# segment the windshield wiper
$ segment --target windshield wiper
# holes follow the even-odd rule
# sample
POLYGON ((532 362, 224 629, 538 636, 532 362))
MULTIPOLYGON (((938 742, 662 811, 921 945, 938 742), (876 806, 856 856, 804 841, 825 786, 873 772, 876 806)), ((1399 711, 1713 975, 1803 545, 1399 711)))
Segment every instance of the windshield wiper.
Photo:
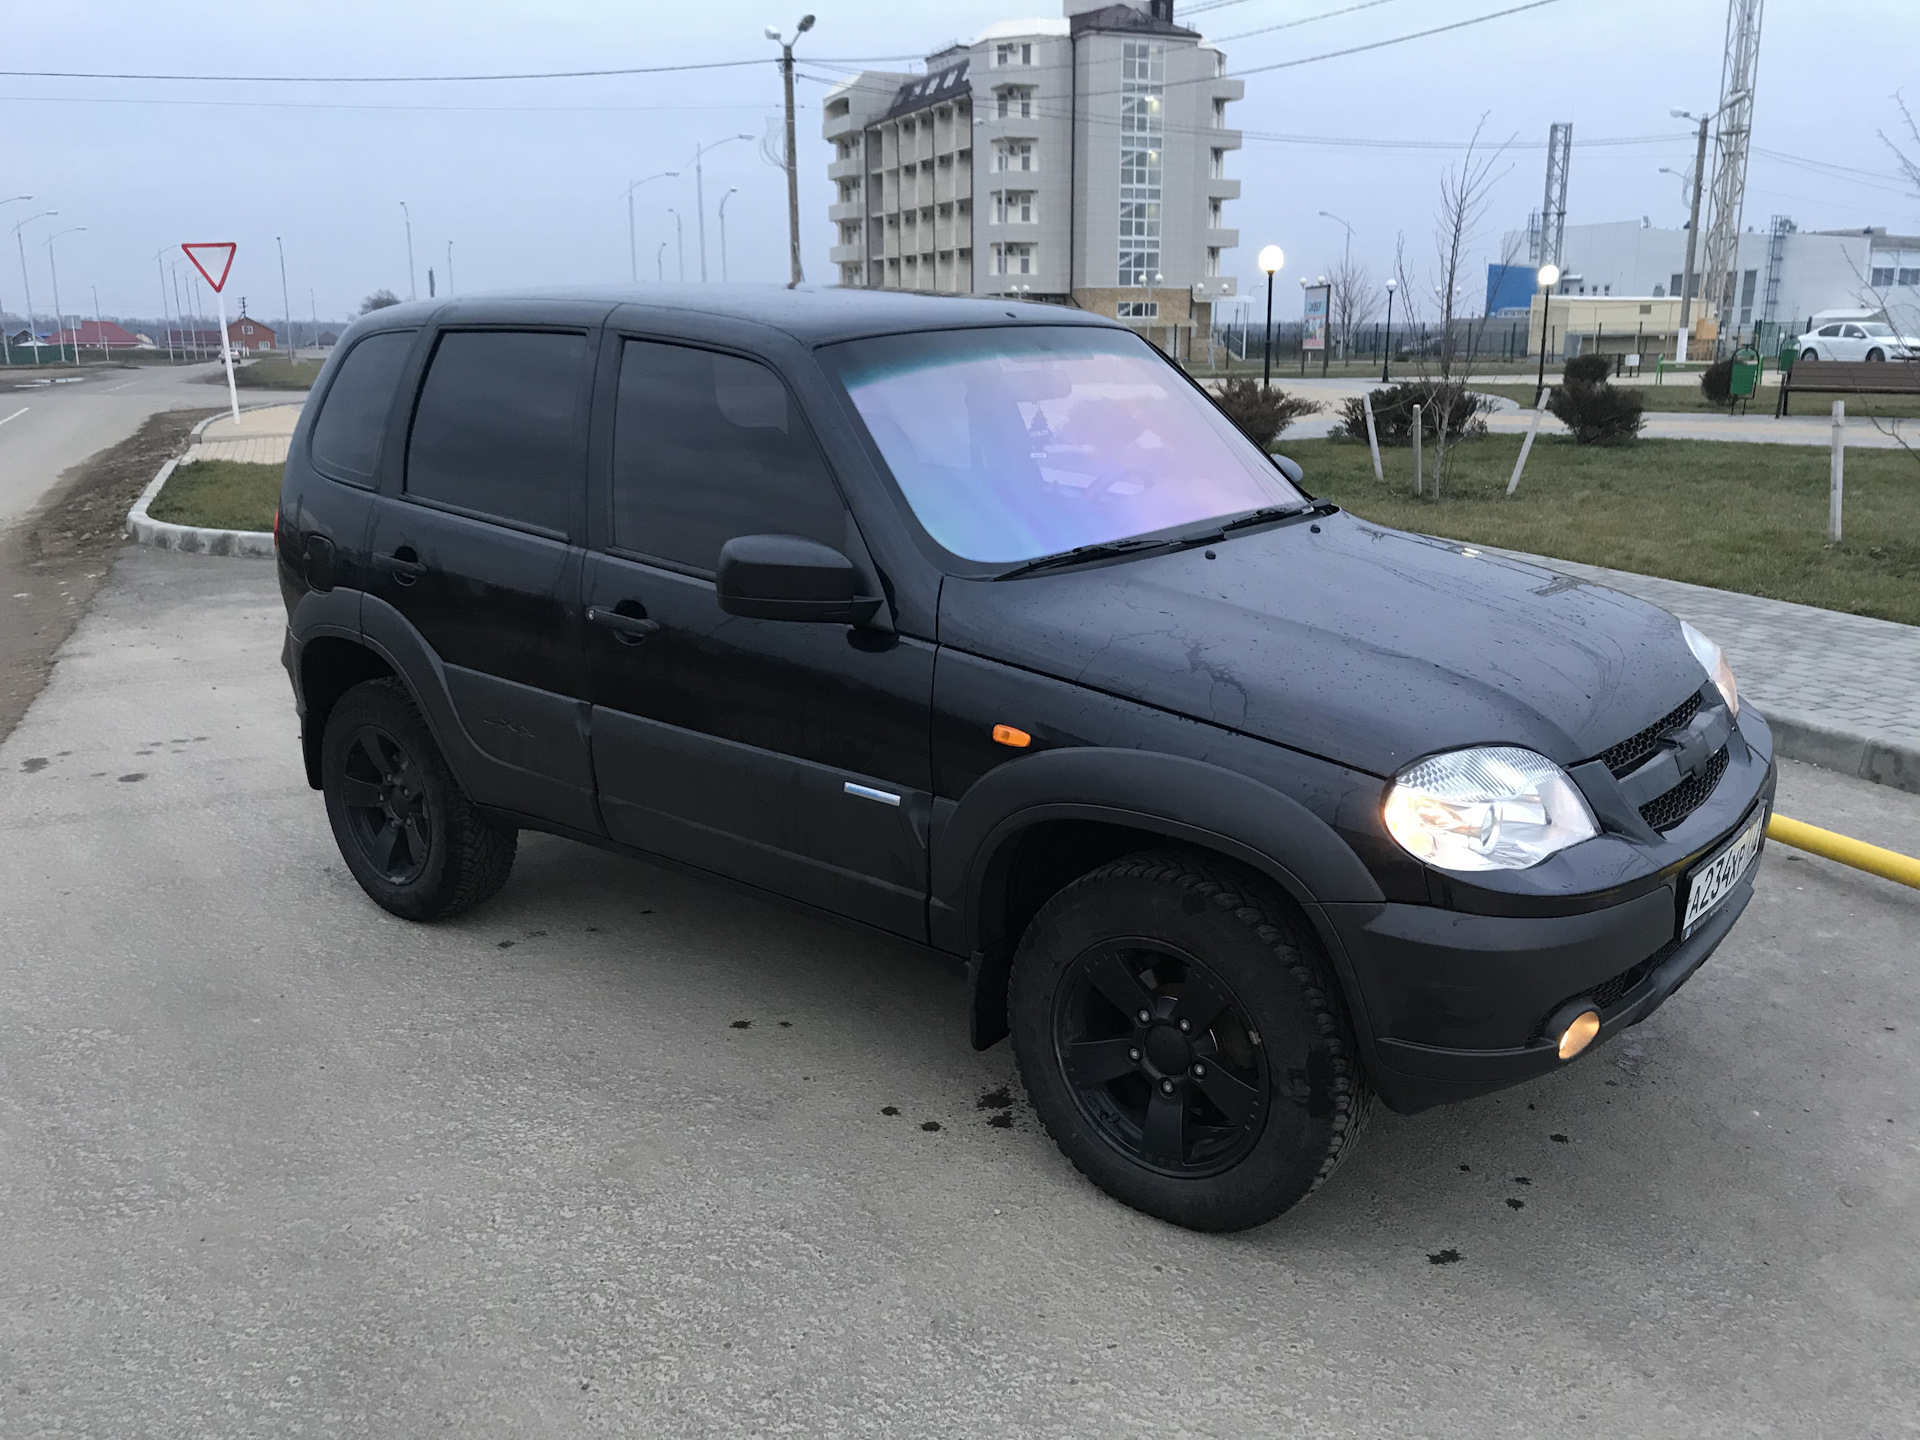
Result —
POLYGON ((1263 507, 1225 520, 1217 528, 1218 533, 1223 535, 1232 531, 1279 519, 1289 518, 1309 513, 1316 508, 1311 502, 1293 505, 1263 507))
POLYGON ((1183 543, 1177 539, 1140 537, 1131 539, 1092 543, 1027 561, 994 577, 995 580, 1005 580, 1036 572, 1057 568, 1090 560, 1111 557, 1146 549, 1164 548, 1183 543))

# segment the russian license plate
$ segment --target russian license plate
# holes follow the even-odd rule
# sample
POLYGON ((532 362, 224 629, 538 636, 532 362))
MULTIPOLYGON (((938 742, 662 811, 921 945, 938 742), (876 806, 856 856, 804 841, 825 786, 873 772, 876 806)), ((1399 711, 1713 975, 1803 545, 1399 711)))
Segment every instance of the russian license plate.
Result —
POLYGON ((1687 903, 1681 930, 1683 938, 1718 905, 1751 868, 1761 848, 1768 814, 1763 806, 1736 838, 1695 869, 1688 878, 1687 903))

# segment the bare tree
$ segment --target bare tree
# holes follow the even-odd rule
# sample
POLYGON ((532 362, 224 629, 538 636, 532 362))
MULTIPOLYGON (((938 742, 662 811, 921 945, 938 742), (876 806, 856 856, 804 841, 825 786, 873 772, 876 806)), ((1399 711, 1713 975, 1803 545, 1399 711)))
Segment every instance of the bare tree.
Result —
MULTIPOLYGON (((1920 199, 1920 123, 1899 91, 1892 98, 1901 115, 1907 139, 1914 147, 1912 155, 1884 131, 1877 131, 1878 137, 1892 154, 1904 178, 1916 197, 1920 199)), ((1871 284, 1871 250, 1869 246, 1868 275, 1860 276, 1863 296, 1869 298, 1899 333, 1906 334, 1920 327, 1920 316, 1911 304, 1896 307, 1879 288, 1871 284)), ((1908 455, 1920 462, 1920 449, 1904 432, 1903 422, 1898 419, 1884 420, 1880 417, 1869 417, 1876 430, 1893 438, 1908 455)))
POLYGON ((363 299, 360 311, 363 315, 378 309, 394 306, 401 303, 396 295, 389 289, 379 289, 363 299))
POLYGON ((1380 292, 1365 267, 1345 259, 1329 279, 1332 329, 1338 337, 1342 361, 1350 358, 1354 329, 1370 324, 1380 310, 1380 292))

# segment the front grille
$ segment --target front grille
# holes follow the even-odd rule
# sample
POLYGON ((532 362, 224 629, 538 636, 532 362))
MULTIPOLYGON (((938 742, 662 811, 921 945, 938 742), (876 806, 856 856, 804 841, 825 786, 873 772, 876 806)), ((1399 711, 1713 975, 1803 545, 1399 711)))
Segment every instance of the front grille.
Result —
POLYGON ((1683 727, 1691 721, 1701 706, 1701 695, 1697 692, 1670 713, 1636 734, 1610 748, 1597 758, 1617 776, 1625 775, 1656 753, 1661 737, 1670 731, 1683 727))
POLYGON ((1702 769, 1689 776, 1669 791, 1640 807, 1640 815, 1654 830, 1664 832, 1680 824, 1709 797, 1728 767, 1729 751, 1724 745, 1702 769))

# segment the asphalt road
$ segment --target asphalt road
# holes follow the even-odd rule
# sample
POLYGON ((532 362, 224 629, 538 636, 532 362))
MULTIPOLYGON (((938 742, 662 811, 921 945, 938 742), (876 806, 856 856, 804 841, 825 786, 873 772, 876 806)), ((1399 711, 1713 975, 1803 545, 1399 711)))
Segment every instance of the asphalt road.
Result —
MULTIPOLYGON (((717 1436, 1882 1436, 1914 1433, 1920 1378, 1919 894, 1773 847, 1749 913, 1723 950, 1660 1014, 1588 1060, 1526 1089, 1409 1119, 1383 1116, 1336 1179, 1291 1217, 1241 1237, 1197 1237, 1118 1208, 1079 1179, 1030 1120, 1004 1047, 978 1056, 965 1045, 960 980, 902 944, 836 928, 655 867, 532 836, 503 895, 458 923, 415 928, 373 909, 347 877, 300 772, 266 565, 141 551, 127 555, 0 757, 0 1436, 717 1436)), ((1920 798, 1789 766, 1781 808, 1806 820, 1920 853, 1920 798)))
MULTIPOLYGON (((67 468, 132 434, 147 416, 161 409, 211 408, 227 402, 224 387, 199 382, 219 369, 215 363, 182 367, 154 366, 103 369, 72 383, 32 384, 31 372, 0 371, 0 530, 9 527, 29 514, 67 468)), ((274 392, 242 392, 243 406, 281 397, 274 392)))

